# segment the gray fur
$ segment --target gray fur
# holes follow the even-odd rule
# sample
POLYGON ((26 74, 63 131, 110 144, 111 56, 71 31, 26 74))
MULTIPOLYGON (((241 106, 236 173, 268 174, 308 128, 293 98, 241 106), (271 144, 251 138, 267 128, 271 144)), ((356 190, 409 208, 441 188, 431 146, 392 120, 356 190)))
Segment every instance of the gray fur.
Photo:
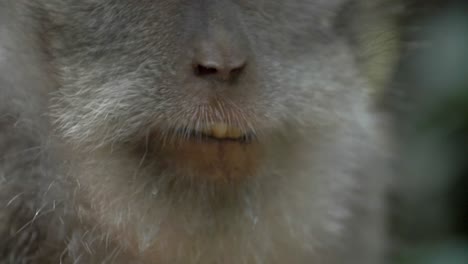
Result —
POLYGON ((0 0, 0 7, 0 201, 0 263, 221 263, 234 264, 245 263, 381 263, 384 244, 382 199, 387 173, 385 162, 388 149, 383 121, 373 106, 370 84, 358 63, 359 48, 347 34, 353 30, 354 17, 338 28, 343 9, 358 3, 342 0, 280 0, 274 1, 188 0, 37 0, 0 0), (253 131, 266 154, 259 170, 239 183, 215 183, 202 179, 194 180, 190 172, 179 168, 162 166, 164 159, 151 149, 150 132, 157 128, 162 134, 161 141, 180 140, 173 134, 176 128, 193 129, 210 120, 205 112, 210 112, 245 131, 253 131), (248 58, 248 67, 237 82, 228 84, 196 79, 187 68, 192 43, 206 34, 221 34, 220 40, 226 47, 240 45, 248 58), (207 104, 207 98, 214 94, 220 98, 218 107, 207 104))

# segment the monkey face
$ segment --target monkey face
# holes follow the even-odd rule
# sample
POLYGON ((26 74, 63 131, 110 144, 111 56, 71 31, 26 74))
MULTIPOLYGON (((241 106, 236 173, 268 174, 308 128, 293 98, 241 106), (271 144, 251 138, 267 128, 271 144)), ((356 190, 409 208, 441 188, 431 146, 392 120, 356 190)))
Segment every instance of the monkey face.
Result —
POLYGON ((356 104, 365 107, 368 84, 358 69, 355 50, 347 37, 337 27, 341 11, 351 3, 344 0, 281 0, 277 1, 245 0, 144 0, 140 1, 118 0, 81 0, 56 3, 63 6, 48 23, 48 47, 58 74, 58 89, 52 101, 51 112, 56 128, 67 141, 81 147, 126 149, 139 153, 151 153, 144 158, 164 160, 164 167, 188 169, 183 173, 197 175, 213 175, 217 178, 233 178, 255 174, 265 158, 265 148, 276 144, 289 145, 299 142, 311 134, 325 134, 335 126, 352 117, 356 104))

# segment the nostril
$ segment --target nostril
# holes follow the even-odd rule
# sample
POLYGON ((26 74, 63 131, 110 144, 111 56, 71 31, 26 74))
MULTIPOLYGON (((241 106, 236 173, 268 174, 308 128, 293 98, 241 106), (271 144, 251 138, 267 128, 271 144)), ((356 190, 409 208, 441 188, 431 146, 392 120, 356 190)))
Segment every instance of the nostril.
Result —
POLYGON ((232 77, 236 77, 240 75, 243 71, 246 65, 244 64, 241 65, 241 66, 233 68, 230 72, 230 74, 232 77))
POLYGON ((194 70, 196 75, 202 77, 204 76, 215 75, 218 73, 218 69, 215 67, 209 67, 198 64, 199 65, 196 65, 194 70))
POLYGON ((233 81, 241 75, 247 63, 243 62, 241 63, 225 63, 219 65, 215 63, 196 63, 193 65, 193 69, 195 76, 203 78, 207 78, 224 81, 233 81))

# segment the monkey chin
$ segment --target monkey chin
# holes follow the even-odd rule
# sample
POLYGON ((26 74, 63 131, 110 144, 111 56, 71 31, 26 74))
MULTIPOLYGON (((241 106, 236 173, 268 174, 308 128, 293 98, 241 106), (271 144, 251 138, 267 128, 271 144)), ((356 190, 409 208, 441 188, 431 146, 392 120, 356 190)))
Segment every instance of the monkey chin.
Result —
POLYGON ((164 143, 157 137, 151 145, 154 146, 153 155, 164 169, 175 171, 178 176, 187 178, 191 180, 218 183, 230 183, 241 182, 249 178, 253 177, 257 174, 263 157, 261 143, 256 140, 248 139, 235 139, 208 137, 192 137, 180 138, 164 142, 164 143))

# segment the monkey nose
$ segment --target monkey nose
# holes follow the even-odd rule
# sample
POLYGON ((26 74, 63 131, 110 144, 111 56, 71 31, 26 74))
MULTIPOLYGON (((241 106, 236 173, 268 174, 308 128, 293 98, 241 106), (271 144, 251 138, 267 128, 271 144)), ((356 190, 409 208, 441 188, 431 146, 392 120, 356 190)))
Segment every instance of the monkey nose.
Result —
POLYGON ((196 77, 201 78, 225 82, 234 81, 242 75, 246 73, 249 49, 246 41, 240 36, 234 36, 225 30, 219 30, 209 35, 201 35, 193 43, 193 53, 192 61, 193 73, 196 77))

